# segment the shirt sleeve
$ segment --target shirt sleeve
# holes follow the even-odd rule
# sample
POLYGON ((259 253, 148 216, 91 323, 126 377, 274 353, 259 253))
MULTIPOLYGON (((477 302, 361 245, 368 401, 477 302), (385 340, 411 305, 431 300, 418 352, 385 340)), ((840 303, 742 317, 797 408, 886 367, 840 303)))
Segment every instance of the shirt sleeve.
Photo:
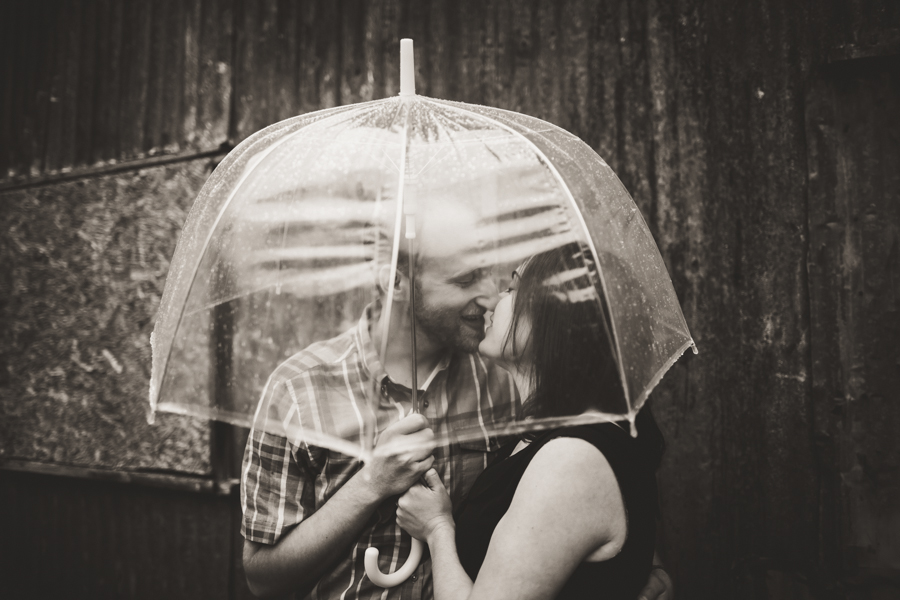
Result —
POLYGON ((284 383, 273 384, 270 380, 271 390, 268 385, 260 401, 258 416, 247 442, 243 458, 241 478, 241 499, 243 515, 241 533, 248 540, 269 545, 277 543, 286 531, 306 518, 316 509, 314 495, 315 475, 305 457, 305 451, 293 445, 278 427, 267 425, 280 422, 276 420, 284 393, 284 383))

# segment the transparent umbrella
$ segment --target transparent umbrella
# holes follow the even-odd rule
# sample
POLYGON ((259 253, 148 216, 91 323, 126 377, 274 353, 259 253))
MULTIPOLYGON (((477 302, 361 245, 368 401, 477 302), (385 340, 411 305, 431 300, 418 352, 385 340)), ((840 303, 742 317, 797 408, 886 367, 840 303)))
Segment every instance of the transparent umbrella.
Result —
MULTIPOLYGON (((268 431, 309 447, 326 448, 363 461, 371 457, 379 432, 402 415, 380 409, 377 390, 370 386, 339 419, 323 408, 296 404, 276 412, 259 400, 271 373, 287 358, 353 330, 368 307, 376 306, 389 316, 396 301, 391 282, 399 269, 413 280, 430 261, 456 262, 462 271, 483 270, 496 273, 501 287, 523 260, 557 249, 567 249, 567 267, 547 282, 560 301, 584 304, 614 359, 622 393, 609 399, 598 398, 589 411, 525 419, 513 412, 492 412, 469 428, 432 418, 438 444, 452 444, 577 422, 627 419, 631 421, 665 372, 693 342, 657 246, 631 197, 608 165, 584 141, 551 124, 516 112, 415 96, 409 63, 403 64, 400 96, 321 111, 278 122, 248 138, 225 158, 202 189, 188 217, 171 264, 153 336, 153 360, 150 391, 151 417, 158 411, 186 414, 268 431)), ((382 319, 382 357, 390 344, 416 341, 389 339, 387 319, 382 319)), ((413 381, 413 410, 419 386, 413 381)))

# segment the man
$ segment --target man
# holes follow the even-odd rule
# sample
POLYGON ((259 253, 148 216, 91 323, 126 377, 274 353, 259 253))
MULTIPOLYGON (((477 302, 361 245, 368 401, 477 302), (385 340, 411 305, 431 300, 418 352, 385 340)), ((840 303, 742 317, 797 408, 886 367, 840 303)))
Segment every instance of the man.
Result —
MULTIPOLYGON (((420 449, 396 454, 381 452, 364 465, 338 453, 304 445, 302 441, 254 428, 245 455, 242 482, 244 561, 251 589, 257 595, 276 595, 299 590, 321 597, 383 597, 385 590, 374 585, 363 573, 363 553, 368 546, 377 546, 395 571, 408 551, 409 539, 394 523, 395 500, 434 465, 458 501, 484 468, 491 452, 497 449, 496 439, 444 444, 435 449, 434 434, 451 439, 455 432, 478 427, 479 423, 508 419, 516 404, 512 378, 475 355, 483 335, 485 313, 495 306, 499 296, 489 270, 465 250, 478 245, 472 214, 456 209, 433 217, 421 227, 415 299, 417 375, 422 415, 410 415, 411 355, 410 283, 402 267, 393 281, 386 267, 377 274, 382 295, 394 286, 386 356, 381 360, 383 323, 389 318, 380 301, 367 309, 356 328, 326 342, 318 343, 290 358, 273 373, 262 396, 258 418, 278 423, 295 417, 309 424, 317 419, 332 421, 330 430, 344 428, 346 438, 366 435, 352 408, 373 391, 380 395, 376 417, 379 431, 376 451, 393 444, 414 443, 420 449)), ((391 598, 426 598, 431 596, 430 564, 425 561, 410 579, 386 593, 391 598)))
POLYGON ((476 442, 454 442, 454 432, 510 417, 516 409, 515 387, 509 375, 476 356, 477 346, 483 337, 485 312, 492 310, 500 298, 489 271, 468 249, 479 245, 472 214, 459 210, 433 216, 422 227, 415 293, 416 358, 422 415, 410 415, 411 353, 410 283, 403 268, 392 281, 388 268, 377 274, 382 292, 393 286, 393 301, 389 316, 380 302, 366 310, 357 327, 333 339, 316 344, 290 358, 272 374, 261 399, 258 418, 277 423, 329 421, 351 439, 361 439, 367 426, 359 416, 366 394, 379 394, 376 418, 378 434, 375 457, 364 465, 349 457, 309 445, 286 429, 283 436, 254 427, 245 454, 242 481, 244 564, 251 590, 262 597, 297 592, 297 597, 429 599, 432 595, 430 563, 425 560, 407 581, 387 591, 374 585, 363 572, 364 550, 373 545, 381 550, 383 571, 395 571, 408 554, 409 539, 395 523, 395 500, 434 465, 456 503, 485 467, 498 442, 488 437, 476 442), (390 316, 386 356, 380 358, 383 324, 390 316), (395 454, 385 448, 405 445, 411 449, 395 454), (435 434, 452 442, 435 448, 435 434))

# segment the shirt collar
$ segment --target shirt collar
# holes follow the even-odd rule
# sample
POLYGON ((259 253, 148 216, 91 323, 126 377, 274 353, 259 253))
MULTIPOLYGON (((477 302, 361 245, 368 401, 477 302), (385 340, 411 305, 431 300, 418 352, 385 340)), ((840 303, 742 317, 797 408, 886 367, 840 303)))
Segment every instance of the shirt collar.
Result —
POLYGON ((359 354, 362 358, 362 366, 365 375, 372 380, 380 384, 387 375, 370 335, 370 325, 373 326, 377 325, 377 317, 380 312, 378 304, 374 302, 365 307, 357 327, 357 342, 359 354))

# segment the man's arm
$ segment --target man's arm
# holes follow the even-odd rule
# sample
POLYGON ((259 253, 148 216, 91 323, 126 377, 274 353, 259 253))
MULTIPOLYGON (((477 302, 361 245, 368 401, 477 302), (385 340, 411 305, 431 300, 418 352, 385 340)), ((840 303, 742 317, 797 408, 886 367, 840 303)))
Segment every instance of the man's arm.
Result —
POLYGON ((243 555, 243 562, 250 590, 258 597, 275 596, 315 584, 327 568, 349 546, 356 541, 370 515, 383 499, 364 478, 361 470, 316 512, 292 529, 273 546, 245 540, 243 555))
POLYGON ((368 519, 379 504, 389 497, 403 493, 429 469, 433 462, 433 435, 424 416, 412 415, 394 424, 382 433, 375 456, 317 511, 301 522, 272 546, 245 540, 243 562, 249 586, 254 594, 261 597, 279 596, 314 584, 351 544, 356 542, 368 519))

